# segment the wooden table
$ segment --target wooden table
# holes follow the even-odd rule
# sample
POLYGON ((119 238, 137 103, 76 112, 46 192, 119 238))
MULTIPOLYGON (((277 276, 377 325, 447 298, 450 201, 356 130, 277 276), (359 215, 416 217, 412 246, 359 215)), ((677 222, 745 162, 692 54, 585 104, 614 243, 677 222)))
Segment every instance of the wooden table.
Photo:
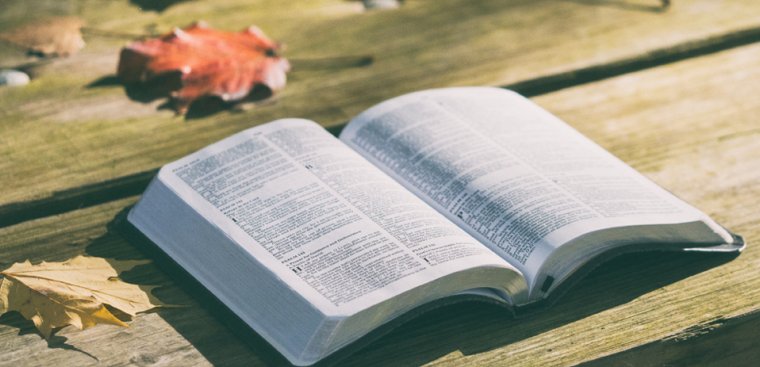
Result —
MULTIPOLYGON (((456 85, 489 85, 516 88, 657 182, 744 236, 750 246, 735 260, 695 255, 631 255, 602 266, 549 309, 515 320, 493 305, 461 304, 437 309, 366 345, 329 360, 327 364, 374 365, 552 365, 749 364, 760 360, 760 247, 760 120, 760 1, 678 0, 666 11, 654 0, 457 1, 409 0, 398 10, 363 12, 361 2, 340 0, 266 1, 231 0, 178 2, 161 12, 140 10, 136 4, 146 2, 77 0, 27 2, 3 1, 0 30, 47 15, 76 15, 85 19, 87 47, 75 56, 50 62, 27 87, 0 89, 0 269, 19 261, 61 261, 79 255, 125 258, 151 258, 118 229, 118 218, 137 198, 158 167, 232 133, 281 117, 300 116, 334 128, 376 102, 413 90, 456 85), (187 24, 199 18, 227 30, 257 24, 274 38, 285 42, 295 66, 285 90, 271 101, 251 109, 181 117, 157 108, 161 101, 141 102, 129 98, 113 80, 119 49, 129 40, 119 34, 138 34, 187 24), (370 55, 374 62, 365 66, 335 61, 370 55)), ((287 362, 257 335, 241 325, 192 282, 158 262, 124 274, 126 281, 164 286, 154 293, 166 302, 188 306, 139 315, 125 328, 98 326, 82 332, 67 326, 47 342, 16 312, 0 316, 0 366, 43 365, 281 365, 287 362)), ((0 45, 0 66, 26 61, 18 51, 0 45)))

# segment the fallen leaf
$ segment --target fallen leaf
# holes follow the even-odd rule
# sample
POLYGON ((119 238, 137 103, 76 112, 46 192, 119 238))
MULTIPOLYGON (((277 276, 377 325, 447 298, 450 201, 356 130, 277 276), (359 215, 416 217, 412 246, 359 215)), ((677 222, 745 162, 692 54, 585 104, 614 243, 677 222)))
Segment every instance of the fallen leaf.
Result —
POLYGON ((150 293, 152 287, 140 286, 124 282, 118 279, 118 273, 148 262, 143 260, 121 261, 92 257, 79 256, 64 262, 45 262, 35 265, 28 261, 16 263, 9 268, 0 272, 0 315, 10 311, 18 311, 24 317, 32 321, 44 337, 48 338, 54 328, 70 325, 83 329, 102 323, 127 327, 126 323, 113 315, 106 305, 133 317, 140 313, 161 305, 150 293))
POLYGON ((169 91, 174 103, 175 110, 179 113, 185 113, 192 102, 204 96, 216 96, 227 102, 239 101, 245 99, 256 85, 264 85, 272 92, 282 89, 286 83, 286 73, 290 68, 288 61, 278 55, 281 46, 264 35, 258 27, 252 26, 240 32, 228 32, 211 29, 203 21, 182 29, 175 28, 172 32, 161 37, 134 42, 122 49, 118 67, 118 77, 126 84, 139 83, 174 75, 178 76, 178 83, 160 83, 165 86, 172 85, 169 91))
POLYGON ((0 40, 6 41, 33 52, 41 54, 45 56, 68 56, 74 54, 86 45, 82 37, 81 29, 84 25, 84 21, 76 17, 56 17, 39 20, 0 34, 0 40))

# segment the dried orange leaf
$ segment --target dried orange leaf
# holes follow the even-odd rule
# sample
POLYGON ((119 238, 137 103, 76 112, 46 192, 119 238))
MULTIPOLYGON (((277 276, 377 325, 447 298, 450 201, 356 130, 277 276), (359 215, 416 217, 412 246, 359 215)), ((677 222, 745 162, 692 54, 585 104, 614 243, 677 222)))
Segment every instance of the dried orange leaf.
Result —
POLYGON ((286 83, 286 73, 290 67, 288 61, 278 55, 281 46, 264 35, 258 27, 252 26, 240 32, 228 32, 211 29, 203 21, 182 29, 175 28, 174 31, 161 37, 134 42, 121 50, 117 76, 126 84, 140 83, 175 75, 177 80, 167 79, 163 86, 170 85, 170 94, 174 101, 175 110, 180 113, 184 113, 193 101, 206 96, 215 96, 229 102, 244 100, 256 85, 266 86, 272 92, 282 89, 286 83))
POLYGON ((86 45, 82 37, 81 29, 84 25, 84 21, 76 17, 54 17, 40 20, 0 34, 0 39, 12 43, 29 50, 47 56, 66 56, 74 54, 86 45))
POLYGON ((117 276, 121 272, 148 261, 128 261, 108 260, 101 258, 79 256, 64 262, 45 262, 35 265, 28 261, 14 264, 9 268, 0 272, 0 315, 10 311, 17 311, 33 322, 44 337, 48 338, 54 328, 73 325, 82 330, 100 323, 122 326, 128 325, 108 311, 106 305, 132 316, 161 305, 150 293, 151 288, 123 282, 117 276))

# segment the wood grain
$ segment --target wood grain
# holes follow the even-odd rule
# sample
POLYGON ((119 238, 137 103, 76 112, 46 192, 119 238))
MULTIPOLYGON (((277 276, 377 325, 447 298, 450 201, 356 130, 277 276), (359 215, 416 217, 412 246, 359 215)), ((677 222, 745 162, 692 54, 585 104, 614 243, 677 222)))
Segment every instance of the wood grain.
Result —
POLYGON ((756 364, 760 357, 760 350, 757 346, 757 335, 760 324, 760 313, 756 312, 745 316, 727 320, 723 319, 688 329, 672 337, 654 342, 614 355, 585 363, 582 367, 609 366, 651 366, 655 365, 668 366, 750 366, 756 364))
MULTIPOLYGON (((481 1, 474 4, 467 0, 410 1, 398 10, 363 12, 361 3, 341 0, 301 1, 181 1, 162 12, 142 11, 131 2, 75 0, 56 2, 42 0, 40 8, 51 14, 79 15, 88 22, 85 36, 88 46, 76 56, 53 61, 39 70, 39 76, 26 88, 0 89, 0 181, 0 211, 13 222, 13 212, 31 201, 48 200, 53 203, 77 188, 146 172, 230 134, 273 119, 293 116, 310 118, 326 125, 338 124, 381 100, 413 90, 454 85, 503 85, 591 67, 623 59, 645 58, 661 49, 677 48, 696 40, 713 39, 760 27, 760 3, 747 1, 684 0, 661 12, 656 1, 481 1), (128 41, 122 34, 144 34, 186 24, 200 18, 224 29, 239 29, 253 23, 262 27, 271 36, 286 43, 295 67, 286 90, 276 99, 242 112, 224 110, 208 115, 196 111, 186 120, 167 110, 157 110, 161 100, 140 102, 141 96, 129 96, 113 77, 119 48, 128 41), (352 67, 340 59, 325 63, 324 59, 372 55, 372 65, 352 67)), ((4 13, 6 17, 24 18, 23 6, 17 6, 4 13)), ((17 60, 12 49, 0 52, 2 60, 17 60)), ((122 197, 140 191, 130 186, 122 197)), ((26 212, 37 212, 39 206, 30 206, 26 212)))
MULTIPOLYGON (((620 258, 600 267, 551 308, 513 319, 498 307, 480 304, 459 304, 432 311, 360 349, 348 349, 327 363, 354 365, 401 365, 474 366, 491 364, 572 365, 661 340, 680 336, 726 320, 753 320, 742 316, 760 310, 760 215, 753 204, 760 195, 760 127, 756 118, 760 113, 760 45, 753 45, 585 85, 534 98, 539 103, 666 188, 700 208, 731 229, 743 235, 750 245, 738 258, 693 254, 638 254, 620 258)), ((61 333, 68 347, 58 342, 48 346, 17 316, 0 317, 0 351, 6 356, 0 364, 14 365, 60 363, 85 365, 99 362, 71 348, 89 353, 105 364, 169 365, 204 364, 281 364, 285 362, 271 348, 240 326, 224 327, 229 319, 218 309, 205 310, 202 293, 151 266, 126 280, 165 285, 157 295, 191 307, 138 316, 129 330, 101 326, 80 333, 66 327, 61 333)), ((1 267, 28 258, 33 261, 66 259, 83 252, 93 256, 142 257, 133 241, 126 240, 112 224, 116 215, 135 201, 135 197, 0 229, 1 267)), ((758 348, 758 342, 747 341, 748 348, 758 348)))

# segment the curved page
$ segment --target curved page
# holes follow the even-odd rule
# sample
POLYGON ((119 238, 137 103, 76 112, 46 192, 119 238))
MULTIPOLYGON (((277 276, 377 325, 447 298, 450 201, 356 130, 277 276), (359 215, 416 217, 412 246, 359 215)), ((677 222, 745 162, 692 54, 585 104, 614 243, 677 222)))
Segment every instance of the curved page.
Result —
POLYGON ((583 234, 614 227, 704 221, 715 243, 731 242, 730 234, 705 215, 656 185, 552 115, 518 94, 503 89, 475 87, 432 90, 408 94, 382 103, 364 112, 350 122, 339 138, 404 185, 461 227, 520 269, 533 287, 542 264, 556 248, 583 234))
POLYGON ((469 268, 481 266, 514 269, 509 264, 339 141, 314 122, 297 119, 280 120, 242 132, 164 167, 159 174, 160 179, 196 210, 325 314, 337 317, 349 315, 432 280, 469 268))

